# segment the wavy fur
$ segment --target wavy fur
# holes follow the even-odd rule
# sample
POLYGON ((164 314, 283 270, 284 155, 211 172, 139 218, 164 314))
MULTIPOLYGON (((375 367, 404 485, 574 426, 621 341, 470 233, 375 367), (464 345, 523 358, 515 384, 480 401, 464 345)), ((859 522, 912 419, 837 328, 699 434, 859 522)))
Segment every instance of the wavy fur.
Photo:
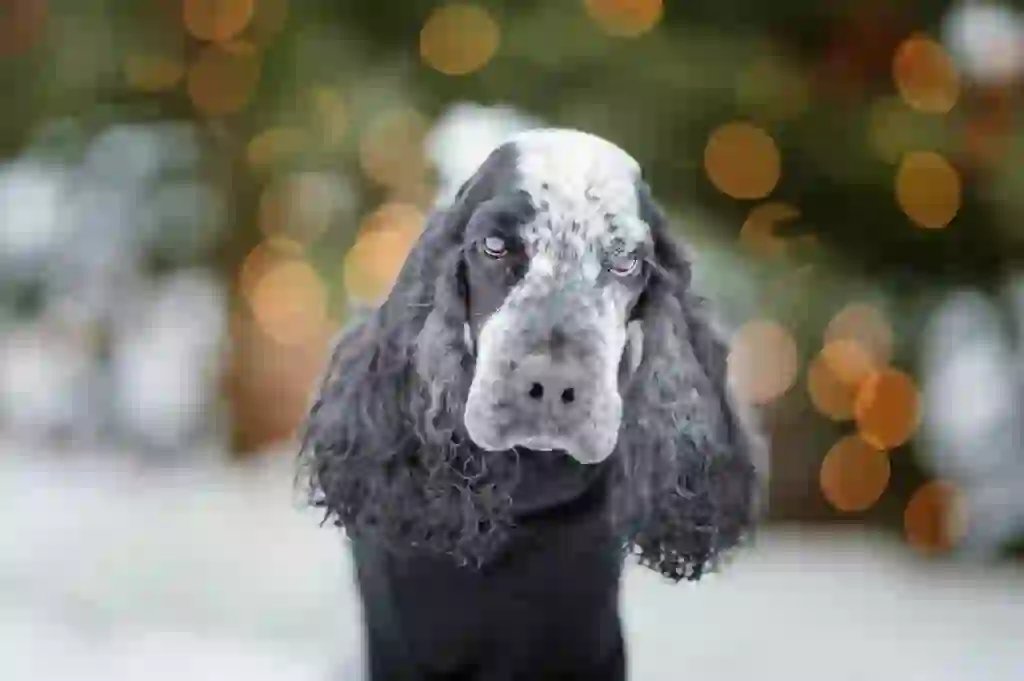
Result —
MULTIPOLYGON (((473 187, 467 182, 450 210, 436 210, 408 259, 387 301, 365 320, 348 329, 334 347, 328 369, 304 427, 300 460, 311 503, 325 510, 325 517, 355 536, 370 535, 397 552, 417 547, 479 566, 498 554, 512 532, 511 493, 519 474, 515 452, 484 452, 470 441, 461 420, 474 366, 462 335, 466 315, 461 251, 462 233, 471 212, 473 187)), ((644 357, 627 391, 626 408, 615 453, 609 522, 621 533, 623 552, 638 554, 641 563, 673 580, 697 579, 750 530, 756 512, 758 480, 753 462, 761 459, 762 441, 727 389, 725 342, 708 320, 705 301, 690 291, 690 266, 684 250, 670 239, 660 212, 646 196, 643 201, 656 246, 650 266, 652 273, 638 309, 644 332, 644 357)))

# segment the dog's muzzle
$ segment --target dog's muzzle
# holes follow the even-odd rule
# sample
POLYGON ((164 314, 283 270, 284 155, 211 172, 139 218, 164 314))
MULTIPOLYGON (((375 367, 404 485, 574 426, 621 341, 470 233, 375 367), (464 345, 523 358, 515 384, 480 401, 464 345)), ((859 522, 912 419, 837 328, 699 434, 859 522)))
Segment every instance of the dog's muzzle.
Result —
POLYGON ((610 455, 616 445, 622 407, 617 385, 609 379, 609 371, 598 361, 585 353, 544 349, 534 350, 523 356, 516 355, 498 360, 487 359, 495 364, 478 373, 471 387, 464 420, 469 435, 482 449, 503 450, 518 446, 539 450, 562 450, 582 463, 598 463, 610 455))

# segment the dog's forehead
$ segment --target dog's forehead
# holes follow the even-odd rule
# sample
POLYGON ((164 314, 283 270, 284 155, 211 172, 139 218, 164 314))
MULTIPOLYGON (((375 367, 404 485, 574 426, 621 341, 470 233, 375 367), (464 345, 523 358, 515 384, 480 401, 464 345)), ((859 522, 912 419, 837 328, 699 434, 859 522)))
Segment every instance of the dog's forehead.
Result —
POLYGON ((635 185, 640 177, 640 166, 629 154, 614 144, 597 136, 575 130, 545 129, 525 132, 513 138, 518 187, 529 195, 536 211, 536 219, 524 228, 524 236, 534 253, 555 250, 581 255, 613 247, 618 242, 632 247, 648 239, 648 227, 639 219, 639 201, 635 185))

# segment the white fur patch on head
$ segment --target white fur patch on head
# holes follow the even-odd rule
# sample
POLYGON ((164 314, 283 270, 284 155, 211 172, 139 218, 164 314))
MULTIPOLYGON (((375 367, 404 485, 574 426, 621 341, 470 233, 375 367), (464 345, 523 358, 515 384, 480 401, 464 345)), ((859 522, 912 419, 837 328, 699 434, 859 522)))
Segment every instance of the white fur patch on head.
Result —
MULTIPOLYGON (((516 443, 536 448, 561 448, 582 463, 597 463, 613 453, 623 410, 617 379, 627 342, 627 316, 638 289, 602 277, 613 258, 634 256, 652 241, 650 227, 641 219, 637 183, 642 178, 639 163, 619 147, 599 137, 575 130, 541 129, 521 133, 510 140, 514 148, 516 187, 529 195, 534 213, 518 230, 530 262, 524 275, 479 330, 477 362, 467 401, 465 421, 471 437, 484 448, 502 449, 516 443), (531 353, 537 342, 558 326, 567 337, 568 354, 576 357, 578 379, 588 396, 578 411, 553 425, 510 426, 502 435, 502 421, 518 410, 519 393, 508 393, 514 383, 509 368, 531 353)), ((641 356, 635 328, 630 338, 629 366, 634 370, 641 356)))
POLYGON ((635 243, 642 242, 647 236, 647 228, 638 218, 639 207, 634 184, 642 173, 638 162, 621 148, 606 140, 591 134, 569 129, 537 129, 518 134, 512 138, 518 154, 517 168, 522 188, 533 198, 541 218, 533 226, 532 235, 537 254, 546 244, 536 243, 556 236, 567 245, 582 251, 590 244, 606 246, 617 236, 635 243))
MULTIPOLYGON (((595 135, 571 129, 537 129, 520 133, 511 139, 517 153, 517 172, 520 188, 528 193, 537 211, 533 221, 520 230, 531 262, 526 278, 512 296, 536 295, 539 288, 560 287, 570 279, 594 285, 605 268, 606 258, 620 250, 632 251, 651 239, 649 226, 640 219, 636 183, 642 174, 639 163, 620 147, 595 135)), ((605 291, 607 309, 602 314, 624 313, 627 296, 625 291, 612 288, 605 291)))

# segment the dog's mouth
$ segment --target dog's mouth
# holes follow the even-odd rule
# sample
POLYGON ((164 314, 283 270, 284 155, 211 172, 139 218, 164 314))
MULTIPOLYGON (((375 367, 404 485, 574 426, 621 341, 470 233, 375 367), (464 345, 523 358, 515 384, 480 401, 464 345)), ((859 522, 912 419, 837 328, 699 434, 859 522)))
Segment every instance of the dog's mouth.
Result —
POLYGON ((519 447, 540 452, 562 452, 583 464, 597 464, 608 458, 614 450, 618 439, 620 406, 607 409, 608 419, 589 418, 585 422, 568 430, 546 418, 540 423, 524 423, 502 417, 493 410, 480 410, 472 400, 465 411, 464 422, 469 436, 476 445, 487 451, 504 451, 519 447))

